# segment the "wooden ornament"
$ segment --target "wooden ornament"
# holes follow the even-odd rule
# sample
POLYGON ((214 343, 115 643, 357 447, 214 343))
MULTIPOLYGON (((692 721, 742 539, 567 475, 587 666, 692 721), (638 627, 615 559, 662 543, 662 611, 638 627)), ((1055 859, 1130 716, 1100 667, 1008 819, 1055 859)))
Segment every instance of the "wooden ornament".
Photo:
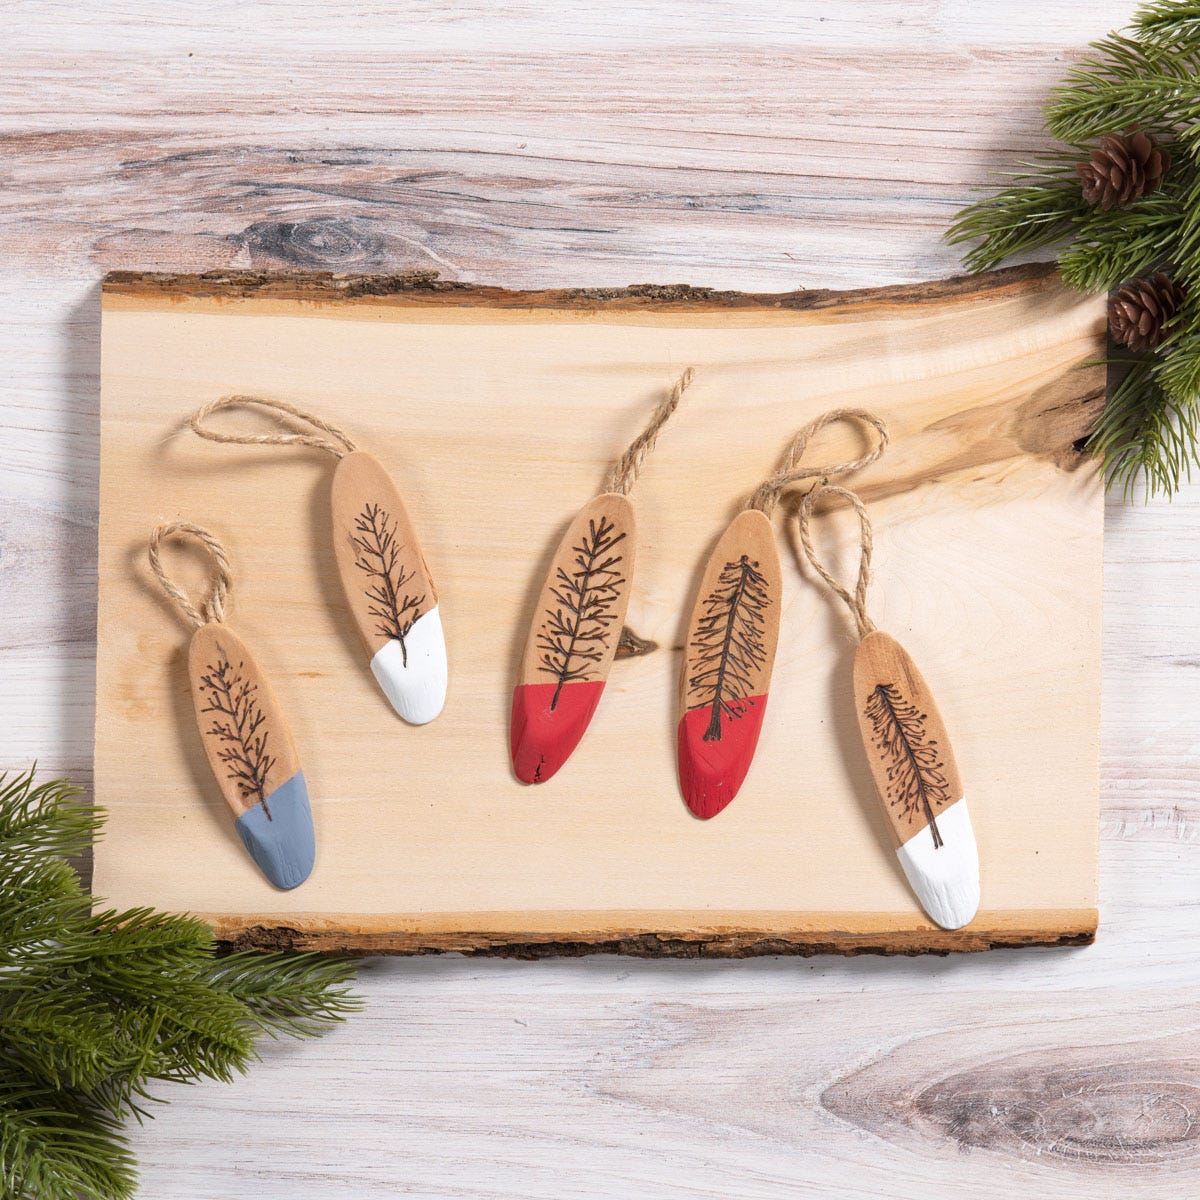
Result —
POLYGON ((512 701, 510 747, 514 772, 523 783, 542 783, 553 776, 576 748, 594 715, 613 662, 629 602, 636 552, 636 533, 633 507, 624 495, 605 493, 584 505, 561 540, 540 593, 512 701))
POLYGON ((978 852, 964 792, 948 734, 928 686, 906 651, 891 636, 876 629, 865 608, 873 538, 869 519, 859 496, 846 488, 824 485, 806 495, 798 512, 800 541, 816 572, 848 604, 860 638, 853 663, 853 692, 859 731, 877 792, 895 838, 899 863, 921 906, 934 922, 948 930, 960 929, 974 918, 980 903, 980 874, 978 852), (853 595, 828 573, 815 554, 809 528, 814 503, 823 495, 838 495, 850 501, 860 520, 862 551, 858 579, 853 595))
POLYGON ((645 460, 694 376, 688 367, 656 408, 648 423, 611 468, 608 490, 587 503, 577 514, 558 545, 538 599, 511 702, 510 751, 514 775, 525 784, 541 784, 553 777, 579 745, 599 704, 620 640, 631 593, 636 551, 636 529, 633 509, 628 497, 645 460))
POLYGON ((223 605, 229 586, 227 556, 217 540, 203 528, 185 523, 157 527, 150 541, 150 562, 161 584, 195 627, 188 649, 188 669, 193 703, 203 748, 220 791, 235 820, 235 829, 248 852, 270 882, 281 889, 294 889, 308 878, 315 862, 315 837, 306 781, 290 730, 263 671, 243 641, 224 622, 223 605), (159 556, 162 540, 182 533, 199 541, 211 552, 218 569, 213 594, 198 610, 164 573, 159 556))
POLYGON ((710 555, 694 602, 684 646, 677 733, 677 768, 681 792, 689 810, 698 818, 709 819, 724 810, 737 795, 751 766, 764 720, 779 632, 782 584, 780 562, 770 515, 784 491, 800 481, 848 473, 874 462, 887 446, 887 428, 876 416, 862 409, 837 409, 821 415, 794 435, 779 469, 759 486, 743 511, 734 518, 710 555), (808 467, 798 466, 812 437, 826 426, 842 419, 854 419, 876 430, 877 442, 864 456, 852 461, 808 467))
POLYGON ((342 587, 374 677, 397 714, 410 724, 423 725, 437 717, 445 704, 448 674, 447 655, 437 591, 412 523, 394 482, 378 459, 358 449, 345 432, 314 415, 282 401, 235 395, 206 404, 191 417, 190 426, 198 435, 214 442, 250 445, 305 446, 326 451, 339 459, 330 490, 335 556, 342 587), (258 435, 222 432, 209 428, 204 421, 216 411, 253 406, 268 411, 289 432, 258 435))
POLYGON ((942 927, 953 930, 970 922, 978 907, 980 895, 978 853, 964 793, 949 738, 928 686, 905 650, 889 635, 877 630, 866 635, 856 649, 853 671, 854 696, 860 731, 874 781, 897 842, 897 855, 904 873, 926 912, 942 927))
POLYGON ((436 590, 416 534, 397 489, 382 465, 367 452, 355 451, 342 457, 333 476, 331 498, 335 555, 342 586, 376 680, 398 714, 412 724, 427 724, 443 710, 447 687, 447 655, 436 590))
POLYGON ((768 518, 759 510, 744 510, 730 523, 708 559, 690 618, 684 648, 677 744, 679 779, 685 802, 695 816, 707 819, 719 813, 736 796, 753 759, 766 709, 779 629, 781 592, 781 572, 774 531, 768 518))

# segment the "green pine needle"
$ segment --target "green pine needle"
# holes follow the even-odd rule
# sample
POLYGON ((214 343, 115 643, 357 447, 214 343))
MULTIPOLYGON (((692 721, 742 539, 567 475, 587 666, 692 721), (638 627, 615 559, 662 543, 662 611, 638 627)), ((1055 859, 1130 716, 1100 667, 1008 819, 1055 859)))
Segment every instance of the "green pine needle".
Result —
POLYGON ((1190 42, 1200 34, 1200 3, 1195 0, 1154 0, 1141 8, 1133 20, 1133 25, 1143 41, 1156 41, 1170 43, 1190 42))
POLYGON ((1190 472, 1195 456, 1196 437, 1200 431, 1200 415, 1195 400, 1179 401, 1166 392, 1157 376, 1155 356, 1139 356, 1119 362, 1126 372, 1112 390, 1089 441, 1089 447, 1102 458, 1108 485, 1121 489, 1127 502, 1141 480, 1148 498, 1173 495, 1190 472))
POLYGON ((98 832, 101 818, 64 780, 37 784, 32 770, 10 777, 0 774, 0 1195, 13 1200, 114 1200, 134 1195, 137 1170, 122 1129, 129 1116, 144 1117, 159 1084, 213 1079, 227 1081, 250 1068, 260 1035, 304 1037, 322 1033, 361 1005, 349 990, 355 964, 308 955, 246 953, 219 958, 209 928, 197 919, 145 909, 94 913, 74 871, 60 856, 79 853, 98 832))
POLYGON ((1085 292, 1107 291, 1134 277, 1151 274, 1172 262, 1182 231, 1185 216, 1176 195, 1164 188, 1157 193, 1123 209, 1088 208, 1074 223, 1074 236, 1057 258, 1061 276, 1069 286, 1085 292))
POLYGON ((973 241, 979 243, 965 254, 964 261, 972 272, 989 270, 1010 257, 1053 246, 1062 241, 1087 208, 1080 194, 1077 176, 1048 170, 1044 176, 1027 176, 991 197, 967 207, 958 214, 947 235, 950 245, 973 241))
POLYGON ((35 767, 9 778, 0 774, 0 861, 9 862, 15 857, 41 857, 48 854, 63 857, 80 854, 91 845, 98 832, 99 822, 93 809, 73 802, 82 794, 63 779, 34 786, 35 767))
POLYGON ((946 235, 951 244, 971 243, 963 258, 971 272, 993 268, 1014 255, 1052 248, 1064 283, 1085 292, 1105 292, 1163 270, 1183 285, 1186 301, 1158 350, 1121 360, 1122 370, 1087 445, 1101 458, 1108 483, 1130 497, 1142 481, 1148 496, 1173 495, 1197 460, 1197 437, 1200 432, 1200 0, 1149 0, 1137 13, 1129 30, 1098 40, 1050 95, 1045 109, 1046 129, 1063 144, 1022 167, 1012 182, 960 211, 946 235), (1085 202, 1076 168, 1103 136, 1138 128, 1152 135, 1170 156, 1170 165, 1157 191, 1108 211, 1085 202))
POLYGON ((49 1085, 18 1069, 7 1069, 0 1077, 0 1195, 13 1200, 81 1200, 128 1200, 135 1195, 137 1183, 136 1163, 122 1132, 120 1119, 93 1107, 80 1093, 49 1085))

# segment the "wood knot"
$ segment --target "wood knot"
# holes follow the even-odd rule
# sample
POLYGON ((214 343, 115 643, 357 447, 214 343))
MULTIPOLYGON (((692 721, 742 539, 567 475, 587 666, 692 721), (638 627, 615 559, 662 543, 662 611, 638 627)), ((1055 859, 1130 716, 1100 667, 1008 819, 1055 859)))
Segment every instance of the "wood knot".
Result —
POLYGON ((1090 1163, 1156 1163, 1194 1156, 1200 1151, 1200 1082, 1184 1064, 1139 1062, 1051 1071, 1033 1069, 1023 1072, 987 1071, 955 1077, 925 1089, 914 1098, 914 1109, 926 1120, 940 1127, 961 1146, 1005 1150, 1024 1156, 1033 1153, 1090 1163))
POLYGON ((253 266, 282 265, 301 268, 342 271, 394 265, 396 256, 387 238, 379 233, 374 223, 356 218, 320 217, 296 222, 274 221, 255 222, 244 230, 238 240, 249 256, 253 266))
POLYGON ((658 648, 658 642, 640 637, 626 626, 623 625, 614 658, 620 660, 648 655, 658 648))
POLYGON ((1023 1160, 1051 1157, 1081 1166, 1150 1165, 1200 1157, 1200 1069, 1189 1059, 1165 1057, 1098 1063, 1091 1049, 1066 1048, 1018 1056, 942 1078, 914 1090, 903 1081, 909 1070, 900 1061, 882 1061, 828 1088, 823 1097, 824 1107, 856 1125, 898 1140, 918 1133, 923 1144, 950 1139, 963 1150, 979 1149, 1004 1153, 1023 1160))

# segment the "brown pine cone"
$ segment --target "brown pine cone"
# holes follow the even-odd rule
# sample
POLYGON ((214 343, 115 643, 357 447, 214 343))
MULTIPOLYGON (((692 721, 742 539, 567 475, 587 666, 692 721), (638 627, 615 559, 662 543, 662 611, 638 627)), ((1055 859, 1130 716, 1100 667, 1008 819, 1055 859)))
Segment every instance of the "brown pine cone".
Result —
POLYGON ((1134 280, 1122 286, 1111 296, 1109 304, 1109 331, 1114 341, 1136 352, 1158 347, 1183 303, 1184 293, 1182 287, 1162 271, 1153 276, 1134 280))
POLYGON ((1154 193, 1171 164, 1169 154, 1160 148, 1149 134, 1136 130, 1127 134, 1109 134, 1102 138, 1100 146, 1092 150, 1089 161, 1075 165, 1081 180, 1081 190, 1085 200, 1106 210, 1127 204, 1154 193))

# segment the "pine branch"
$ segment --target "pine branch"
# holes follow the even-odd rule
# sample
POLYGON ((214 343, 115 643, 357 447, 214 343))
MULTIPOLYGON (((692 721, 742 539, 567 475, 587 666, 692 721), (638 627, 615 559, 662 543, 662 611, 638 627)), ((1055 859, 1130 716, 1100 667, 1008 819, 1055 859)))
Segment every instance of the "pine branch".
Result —
POLYGON ((78 1200, 83 1197, 105 1200, 131 1200, 136 1191, 136 1164, 118 1119, 95 1109, 77 1094, 46 1084, 15 1067, 0 1074, 0 1195, 13 1200, 78 1200))
POLYGON ((1133 26, 1143 40, 1171 43, 1191 42, 1200 37, 1200 2, 1196 0, 1152 0, 1140 9, 1133 19, 1133 26))
POLYGON ((308 1037, 318 1035, 361 1007, 361 1003, 347 988, 356 970, 355 962, 310 954, 267 954, 244 952, 216 960, 208 971, 209 984, 244 1005, 259 1030, 272 1036, 308 1037))
POLYGON ((1047 128, 1054 136, 1065 142, 1081 143, 1133 126, 1162 131, 1200 119, 1200 89, 1196 77, 1200 67, 1200 49, 1193 43, 1157 39, 1141 40, 1116 33, 1092 44, 1092 54, 1069 71, 1062 85, 1052 93, 1046 107, 1047 128))
POLYGON ((92 810, 75 802, 82 792, 63 780, 54 780, 38 785, 34 784, 35 766, 10 778, 6 774, 0 775, 0 863, 18 855, 23 858, 46 855, 67 857, 81 853, 89 847, 96 833, 98 823, 92 810))
POLYGON ((1033 164, 1029 172, 1020 174, 1014 183, 991 196, 966 207, 957 215, 946 236, 949 244, 956 245, 971 241, 980 243, 965 254, 964 261, 971 272, 990 270, 1010 257, 1057 245, 1069 234, 1074 222, 1086 212, 1087 206, 1080 193, 1078 177, 1054 160, 1033 164))
MULTIPOLYGON (((1047 129, 1065 144, 1024 165, 1012 184, 959 212, 947 235, 952 244, 974 242, 964 257, 972 272, 994 267, 1013 255, 1053 247, 1063 282, 1082 291, 1103 292, 1165 273, 1185 299, 1181 310, 1160 316, 1157 349, 1128 356, 1087 445, 1101 460, 1109 486, 1122 488, 1127 500, 1144 480, 1147 495, 1173 495, 1196 461, 1200 413, 1200 0, 1148 0, 1135 15, 1129 30, 1098 40, 1049 97, 1045 111, 1047 129), (1115 177, 1101 204, 1088 204, 1074 167, 1086 162, 1100 140, 1136 129, 1151 135, 1162 155, 1149 194, 1138 186, 1137 176, 1115 177)), ((1119 310, 1118 334, 1139 348, 1144 341, 1125 334, 1129 319, 1119 310)), ((1090 199, 1097 200, 1094 164, 1090 199)))
POLYGON ((101 822, 97 810, 76 803, 74 790, 61 781, 38 786, 31 772, 0 780, 0 1058, 0 1195, 18 1200, 94 1197, 105 1200, 133 1195, 134 1164, 121 1130, 128 1116, 144 1116, 158 1085, 209 1078, 229 1081, 252 1064, 259 1035, 306 1037, 321 1032, 359 1006, 346 989, 354 968, 349 962, 282 955, 216 957, 211 930, 197 919, 145 910, 94 913, 77 877, 56 853, 77 850, 101 822))
POLYGON ((1105 209, 1090 206, 1075 222, 1073 240, 1058 256, 1059 269, 1064 282, 1078 290, 1089 292, 1107 291, 1134 277, 1151 274, 1174 262, 1178 258, 1185 219, 1179 198, 1182 152, 1176 149, 1176 172, 1170 185, 1126 208, 1105 209))
POLYGON ((1188 476, 1196 457, 1197 438, 1200 433, 1200 413, 1194 391, 1187 397, 1174 397, 1165 390, 1157 372, 1156 356, 1144 355, 1118 361, 1125 372, 1110 394, 1088 443, 1089 448, 1101 457, 1109 486, 1120 487, 1126 500, 1131 499, 1139 480, 1144 480, 1147 498, 1173 495, 1188 476))

